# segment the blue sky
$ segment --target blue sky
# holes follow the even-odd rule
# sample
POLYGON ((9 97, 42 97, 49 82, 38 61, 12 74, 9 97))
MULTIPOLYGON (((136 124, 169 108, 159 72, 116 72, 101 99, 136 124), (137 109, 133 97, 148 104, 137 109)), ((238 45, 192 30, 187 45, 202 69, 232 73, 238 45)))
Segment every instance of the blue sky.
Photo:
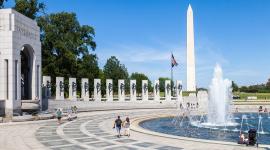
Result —
POLYGON ((47 6, 47 13, 64 11, 75 12, 81 24, 87 24, 93 26, 96 31, 96 36, 97 48, 95 52, 99 58, 99 66, 103 67, 106 61, 111 55, 115 55, 128 69, 129 73, 136 72, 142 72, 146 74, 153 80, 159 77, 170 77, 170 56, 171 50, 174 54, 176 59, 180 65, 174 69, 174 78, 182 80, 185 84, 186 76, 186 12, 189 2, 193 9, 194 16, 196 71, 196 76, 198 87, 208 87, 211 80, 215 64, 218 63, 222 66, 224 73, 224 77, 228 78, 241 85, 245 85, 261 83, 265 83, 270 76, 270 0, 220 0, 216 1, 212 0, 56 0, 44 0, 47 6))

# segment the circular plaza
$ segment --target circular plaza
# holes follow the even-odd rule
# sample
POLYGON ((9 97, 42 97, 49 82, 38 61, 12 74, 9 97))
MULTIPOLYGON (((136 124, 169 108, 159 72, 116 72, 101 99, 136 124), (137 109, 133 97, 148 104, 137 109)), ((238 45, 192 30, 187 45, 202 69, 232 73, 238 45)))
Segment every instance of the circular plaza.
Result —
POLYGON ((36 150, 43 149, 61 150, 72 149, 80 150, 89 149, 105 149, 112 150, 117 149, 126 150, 145 149, 168 150, 199 149, 204 148, 225 150, 226 149, 264 149, 268 146, 260 145, 259 148, 249 146, 239 145, 235 142, 222 142, 181 137, 150 131, 139 126, 140 122, 153 118, 164 117, 175 115, 175 109, 132 109, 130 110, 98 111, 90 112, 82 112, 77 114, 78 118, 72 121, 65 121, 59 125, 56 120, 51 120, 16 123, 9 123, 1 124, 0 134, 1 134, 0 144, 4 146, 3 148, 7 150, 12 149, 20 149, 24 150, 32 149, 36 150), (119 139, 116 135, 116 131, 112 129, 114 120, 118 115, 124 118, 127 116, 131 118, 131 137, 121 136, 119 139), (15 140, 16 144, 10 140, 15 140))

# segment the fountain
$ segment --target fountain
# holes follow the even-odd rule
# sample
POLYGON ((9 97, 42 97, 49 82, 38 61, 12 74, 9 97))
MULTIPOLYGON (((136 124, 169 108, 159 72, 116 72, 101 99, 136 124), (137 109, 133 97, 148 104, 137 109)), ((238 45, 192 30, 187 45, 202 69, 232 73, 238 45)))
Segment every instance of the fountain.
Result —
POLYGON ((240 112, 235 113, 231 113, 230 109, 232 97, 231 81, 227 79, 223 79, 222 68, 217 64, 214 70, 214 75, 208 91, 209 98, 207 114, 206 116, 203 112, 198 109, 189 109, 189 107, 184 107, 180 108, 180 102, 177 104, 176 115, 175 117, 159 118, 143 122, 139 126, 155 131, 167 134, 195 138, 211 140, 225 141, 236 142, 239 140, 239 134, 243 134, 247 135, 250 129, 257 130, 257 136, 259 143, 266 144, 270 144, 270 113, 264 113, 246 112, 244 113, 240 112), (172 124, 168 124, 169 121, 172 124))
POLYGON ((223 73, 221 67, 217 64, 214 70, 214 73, 212 81, 209 88, 209 96, 208 111, 207 122, 201 124, 204 126, 224 126, 225 128, 228 126, 233 126, 238 125, 233 122, 233 117, 231 117, 231 115, 229 111, 230 103, 232 95, 232 91, 231 87, 232 83, 231 81, 227 79, 223 79, 223 73))

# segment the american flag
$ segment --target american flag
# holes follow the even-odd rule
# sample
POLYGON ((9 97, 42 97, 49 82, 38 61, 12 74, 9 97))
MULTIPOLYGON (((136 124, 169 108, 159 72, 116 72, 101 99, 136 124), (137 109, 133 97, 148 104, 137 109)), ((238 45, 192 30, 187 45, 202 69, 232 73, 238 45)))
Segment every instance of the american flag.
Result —
POLYGON ((171 66, 173 67, 178 65, 178 64, 175 59, 172 53, 171 58, 171 66))

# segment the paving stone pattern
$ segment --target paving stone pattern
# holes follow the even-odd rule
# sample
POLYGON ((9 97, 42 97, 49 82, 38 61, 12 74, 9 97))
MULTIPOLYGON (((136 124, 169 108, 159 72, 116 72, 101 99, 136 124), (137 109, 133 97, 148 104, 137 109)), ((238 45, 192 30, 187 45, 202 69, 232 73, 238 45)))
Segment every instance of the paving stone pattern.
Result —
MULTIPOLYGON (((145 149, 162 150, 181 150, 181 147, 174 147, 143 141, 136 140, 131 137, 122 136, 119 138, 115 135, 114 135, 109 132, 103 130, 100 126, 104 120, 112 119, 117 115, 112 113, 110 114, 103 114, 92 116, 82 117, 70 122, 65 122, 59 125, 55 122, 46 123, 36 131, 35 135, 37 140, 45 146, 53 150, 89 150, 93 149, 104 150, 141 150, 145 149)), ((140 113, 136 113, 132 112, 133 113, 125 113, 125 115, 133 116, 134 117, 140 115, 140 113)))

